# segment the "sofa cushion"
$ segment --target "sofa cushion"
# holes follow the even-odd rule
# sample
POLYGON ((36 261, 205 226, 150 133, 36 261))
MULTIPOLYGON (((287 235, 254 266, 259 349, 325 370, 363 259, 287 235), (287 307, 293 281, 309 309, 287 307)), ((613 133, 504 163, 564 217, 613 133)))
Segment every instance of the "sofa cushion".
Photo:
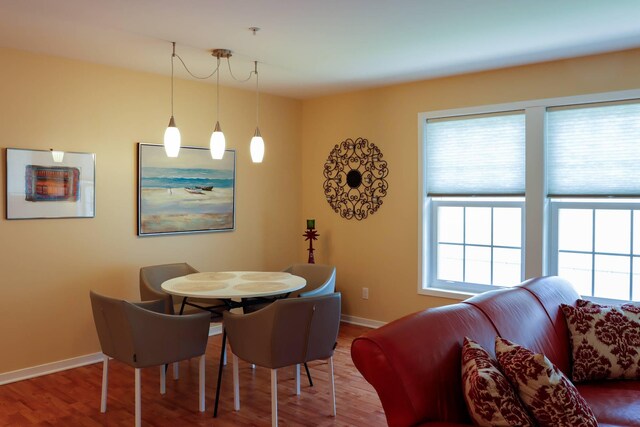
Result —
POLYGON ((531 426, 535 425, 510 383, 484 348, 466 336, 463 341, 462 354, 462 376, 464 397, 472 419, 475 425, 488 427, 497 426, 531 426))
POLYGON ((496 355, 503 372, 516 388, 520 397, 527 408, 533 415, 540 426, 598 426, 596 418, 586 402, 575 387, 556 366, 551 363, 543 354, 533 352, 519 345, 500 337, 496 337, 496 355))
POLYGON ((627 304, 620 306, 606 306, 580 300, 575 307, 563 304, 562 309, 565 315, 570 334, 573 360, 572 377, 573 381, 578 382, 590 380, 613 379, 640 379, 640 307, 633 304, 627 304))

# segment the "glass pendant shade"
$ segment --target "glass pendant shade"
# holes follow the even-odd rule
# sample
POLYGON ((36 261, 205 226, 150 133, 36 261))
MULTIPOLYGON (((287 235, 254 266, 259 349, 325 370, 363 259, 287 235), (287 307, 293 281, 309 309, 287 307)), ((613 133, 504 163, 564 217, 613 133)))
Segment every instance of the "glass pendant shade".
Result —
POLYGON ((265 149, 264 141, 260 134, 259 128, 257 126, 255 134, 251 140, 250 145, 250 152, 253 163, 261 163, 263 159, 264 155, 265 149))
POLYGON ((165 132, 164 137, 164 146, 167 157, 178 157, 179 152, 181 144, 181 138, 179 130, 175 124, 174 118, 175 117, 171 116, 169 124, 165 132))
POLYGON ((64 151, 58 151, 51 149, 51 151, 52 157, 54 162, 59 163, 63 161, 64 155, 64 151))
POLYGON ((216 122, 215 127, 210 139, 210 150, 212 159, 222 159, 224 155, 225 151, 225 137, 220 127, 219 122, 216 122))

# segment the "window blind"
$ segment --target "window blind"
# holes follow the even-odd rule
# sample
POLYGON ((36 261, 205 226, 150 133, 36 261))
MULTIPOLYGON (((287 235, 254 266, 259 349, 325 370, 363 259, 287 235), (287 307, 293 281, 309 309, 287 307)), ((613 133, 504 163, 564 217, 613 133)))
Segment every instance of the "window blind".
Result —
POLYGON ((640 196, 640 103, 636 100, 632 102, 583 105, 551 108, 547 109, 547 171, 549 196, 640 196))
POLYGON ((427 120, 426 131, 427 158, 426 163, 427 191, 430 196, 458 195, 462 196, 481 195, 522 196, 525 192, 525 116, 523 111, 496 114, 465 116, 456 118, 434 119, 427 120))

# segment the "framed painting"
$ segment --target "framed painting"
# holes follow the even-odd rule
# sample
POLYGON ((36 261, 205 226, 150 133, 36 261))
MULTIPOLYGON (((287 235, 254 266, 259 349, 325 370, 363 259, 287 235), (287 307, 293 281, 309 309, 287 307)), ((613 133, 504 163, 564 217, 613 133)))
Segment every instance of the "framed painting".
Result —
POLYGON ((95 218, 95 153, 57 152, 46 150, 37 150, 6 148, 6 219, 74 218, 95 218))
POLYGON ((138 235, 142 236, 187 233, 230 231, 235 229, 235 150, 226 150, 222 160, 212 160, 209 149, 198 147, 181 147, 178 158, 167 158, 163 145, 138 143, 138 235))

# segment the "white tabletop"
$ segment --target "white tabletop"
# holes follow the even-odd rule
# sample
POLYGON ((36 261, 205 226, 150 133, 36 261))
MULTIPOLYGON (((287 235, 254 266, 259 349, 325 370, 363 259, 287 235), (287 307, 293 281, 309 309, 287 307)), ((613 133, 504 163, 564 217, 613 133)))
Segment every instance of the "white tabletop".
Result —
POLYGON ((197 298, 214 298, 227 299, 271 296, 288 293, 303 288, 306 284, 306 280, 301 277, 282 272, 232 271, 227 272, 202 272, 174 278, 163 282, 161 286, 163 290, 172 295, 197 298))

